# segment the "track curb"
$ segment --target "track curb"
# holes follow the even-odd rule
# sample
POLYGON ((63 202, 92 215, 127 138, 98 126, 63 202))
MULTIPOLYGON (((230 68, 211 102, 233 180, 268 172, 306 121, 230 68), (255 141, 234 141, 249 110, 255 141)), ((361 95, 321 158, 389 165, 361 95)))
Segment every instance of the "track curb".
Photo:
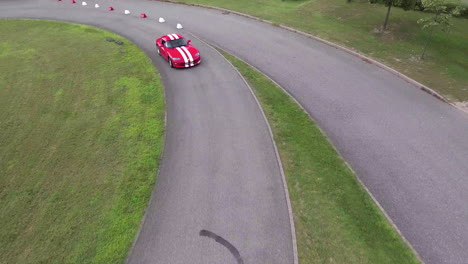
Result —
POLYGON ((357 57, 366 62, 374 65, 382 69, 387 71, 403 80, 417 88, 450 105, 458 109, 463 112, 468 113, 468 109, 465 109, 451 102, 445 97, 439 93, 425 85, 392 68, 372 58, 366 56, 356 51, 351 49, 334 43, 310 34, 293 28, 285 25, 275 23, 271 21, 267 20, 243 13, 223 8, 199 4, 191 3, 180 2, 173 0, 149 0, 151 1, 164 2, 183 5, 192 6, 209 9, 220 11, 224 13, 230 13, 234 14, 255 20, 275 26, 301 35, 312 39, 332 47, 340 50, 357 57))

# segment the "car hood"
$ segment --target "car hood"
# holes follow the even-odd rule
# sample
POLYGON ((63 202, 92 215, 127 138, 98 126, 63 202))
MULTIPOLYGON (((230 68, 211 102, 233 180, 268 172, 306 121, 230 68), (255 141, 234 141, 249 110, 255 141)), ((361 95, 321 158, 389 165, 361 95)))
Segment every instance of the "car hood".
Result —
POLYGON ((194 58, 195 60, 195 54, 199 53, 198 52, 198 50, 194 47, 190 45, 185 45, 187 46, 184 46, 176 48, 168 49, 168 52, 171 57, 175 57, 183 59, 184 57, 184 56, 189 60, 190 60, 190 56, 186 53, 189 52, 193 60, 194 58))

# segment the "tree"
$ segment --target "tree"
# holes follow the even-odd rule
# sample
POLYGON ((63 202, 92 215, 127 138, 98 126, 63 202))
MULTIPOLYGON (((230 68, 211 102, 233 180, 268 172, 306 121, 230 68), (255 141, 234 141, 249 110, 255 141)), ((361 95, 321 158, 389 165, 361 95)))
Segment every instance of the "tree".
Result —
POLYGON ((424 59, 425 54, 428 47, 432 38, 433 33, 435 28, 440 28, 444 32, 448 32, 452 25, 450 19, 452 16, 456 16, 460 15, 462 9, 459 7, 457 7, 452 10, 448 10, 446 4, 445 0, 422 0, 422 4, 425 12, 426 11, 433 13, 434 15, 430 17, 418 20, 418 23, 423 24, 422 29, 429 29, 430 33, 426 39, 426 42, 420 59, 424 59))
MULTIPOLYGON (((409 10, 414 8, 416 4, 419 0, 383 0, 384 4, 388 7, 386 17, 383 26, 383 30, 386 30, 387 28, 389 18, 392 5, 393 6, 397 6, 401 7, 405 10, 409 10)), ((371 3, 376 3, 379 1, 377 0, 370 0, 371 3)))
POLYGON ((385 5, 389 7, 388 8, 385 20, 383 26, 383 30, 386 30, 387 26, 390 13, 391 9, 391 8, 393 5, 394 0, 385 0, 385 5))

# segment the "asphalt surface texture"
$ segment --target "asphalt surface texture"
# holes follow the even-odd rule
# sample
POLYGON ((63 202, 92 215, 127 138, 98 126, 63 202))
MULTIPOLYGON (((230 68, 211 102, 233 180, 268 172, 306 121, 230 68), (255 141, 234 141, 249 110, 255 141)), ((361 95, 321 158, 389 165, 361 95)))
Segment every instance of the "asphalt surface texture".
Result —
POLYGON ((240 263, 226 247, 199 233, 202 229, 215 233, 236 247, 245 263, 292 263, 292 249, 285 197, 267 128, 248 90, 229 64, 211 49, 192 38, 202 54, 203 63, 194 69, 178 71, 168 69, 161 58, 155 58, 154 39, 158 34, 178 32, 189 36, 193 34, 235 55, 256 67, 278 83, 293 96, 317 122, 425 263, 468 263, 468 143, 468 118, 466 114, 418 89, 386 71, 349 54, 295 33, 264 23, 229 13, 190 6, 152 1, 136 0, 88 1, 88 6, 46 0, 2 1, 0 5, 0 17, 27 17, 56 19, 94 25, 116 32, 130 39, 146 51, 160 71, 166 87, 168 121, 166 146, 160 174, 142 230, 129 259, 129 263, 240 263), (92 8, 97 1, 103 9, 111 4, 117 11, 111 12, 92 8), (149 19, 137 19, 135 14, 147 13, 149 19), (125 18, 122 12, 128 8, 134 16, 125 18), (175 23, 180 23, 186 28, 176 32, 175 23), (156 22, 160 16, 168 21, 163 25, 156 22))

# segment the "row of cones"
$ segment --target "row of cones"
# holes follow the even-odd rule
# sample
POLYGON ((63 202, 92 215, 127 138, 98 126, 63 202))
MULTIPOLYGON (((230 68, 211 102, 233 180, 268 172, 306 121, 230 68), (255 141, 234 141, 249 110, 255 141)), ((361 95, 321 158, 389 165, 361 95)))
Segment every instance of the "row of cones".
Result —
MULTIPOLYGON (((147 18, 147 15, 145 13, 141 13, 140 16, 142 18, 147 18)), ((165 21, 165 19, 161 17, 160 16, 159 21, 160 23, 164 23, 165 21)), ((115 9, 111 6, 109 6, 108 9, 108 11, 114 11, 115 9)), ((180 29, 182 29, 183 28, 181 24, 177 24, 177 28, 180 29)), ((125 14, 127 15, 131 13, 130 12, 129 10, 125 10, 124 13, 125 14)), ((99 8, 100 7, 99 4, 95 4, 95 8, 99 8)), ((71 3, 74 4, 76 3, 76 0, 71 0, 71 3)), ((88 4, 86 2, 82 2, 82 5, 85 6, 88 4)), ((61 0, 56 0, 59 1, 63 1, 61 0)))

